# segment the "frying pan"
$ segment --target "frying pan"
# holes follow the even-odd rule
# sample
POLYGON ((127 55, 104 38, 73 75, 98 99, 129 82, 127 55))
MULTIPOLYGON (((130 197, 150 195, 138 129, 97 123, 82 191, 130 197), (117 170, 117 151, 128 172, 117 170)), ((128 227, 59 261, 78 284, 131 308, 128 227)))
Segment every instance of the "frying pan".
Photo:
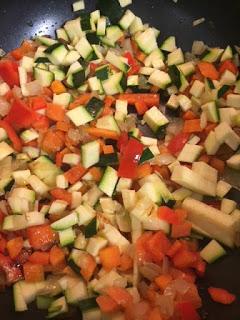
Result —
MULTIPOLYGON (((185 50, 190 50, 193 40, 202 40, 210 46, 222 46, 239 44, 240 16, 240 0, 234 0, 223 1, 219 0, 202 0, 200 1, 178 0, 177 5, 171 0, 135 0, 132 7, 135 13, 143 18, 143 21, 148 22, 161 30, 161 40, 170 35, 176 35, 177 39, 177 44, 185 50), (197 19, 205 16, 206 22, 194 28, 192 26, 193 20, 197 19)), ((53 35, 55 29, 61 25, 64 21, 74 16, 71 10, 71 5, 74 0, 1 0, 0 11, 0 46, 7 51, 16 47, 20 44, 22 39, 47 34, 53 35)), ((240 320, 240 252, 236 250, 230 251, 228 255, 219 261, 208 267, 205 278, 199 280, 199 287, 200 293, 203 299, 203 307, 201 310, 202 319, 215 320, 240 320), (210 286, 214 286, 226 288, 236 294, 238 298, 236 302, 230 306, 223 306, 213 302, 210 300, 206 289, 210 286)), ((29 312, 21 314, 14 313, 12 294, 10 289, 5 292, 0 294, 0 306, 1 318, 15 320, 13 319, 24 320, 37 320, 44 319, 44 314, 39 311, 33 306, 29 312)), ((92 11, 96 5, 96 0, 85 0, 87 11, 92 11)), ((67 319, 80 319, 80 314, 73 313, 67 319)))

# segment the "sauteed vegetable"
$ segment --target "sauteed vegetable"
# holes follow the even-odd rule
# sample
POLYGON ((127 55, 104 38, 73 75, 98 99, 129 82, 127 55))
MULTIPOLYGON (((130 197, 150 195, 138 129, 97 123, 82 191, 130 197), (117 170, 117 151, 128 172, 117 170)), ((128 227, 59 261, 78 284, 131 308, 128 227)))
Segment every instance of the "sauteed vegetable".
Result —
MULTIPOLYGON (((207 266, 226 254, 226 247, 239 246, 240 224, 240 190, 225 179, 225 169, 240 170, 240 155, 238 151, 240 140, 240 100, 239 55, 233 48, 210 48, 200 41, 194 41, 191 53, 185 53, 178 47, 174 35, 162 40, 159 30, 144 22, 126 7, 131 1, 99 0, 99 10, 89 13, 81 11, 75 19, 68 21, 56 31, 56 39, 46 36, 38 36, 33 40, 24 40, 20 47, 3 56, 0 62, 0 224, 0 265, 1 287, 12 286, 16 312, 26 311, 30 303, 35 301, 39 309, 47 310, 47 318, 53 318, 76 307, 85 319, 198 320, 201 301, 196 284, 196 277, 203 277, 207 266), (205 237, 210 239, 205 247, 199 241, 205 237)), ((235 295, 223 289, 210 287, 209 294, 214 301, 231 305, 236 299, 235 295)), ((75 12, 84 9, 84 1, 77 1, 73 6, 75 12)))

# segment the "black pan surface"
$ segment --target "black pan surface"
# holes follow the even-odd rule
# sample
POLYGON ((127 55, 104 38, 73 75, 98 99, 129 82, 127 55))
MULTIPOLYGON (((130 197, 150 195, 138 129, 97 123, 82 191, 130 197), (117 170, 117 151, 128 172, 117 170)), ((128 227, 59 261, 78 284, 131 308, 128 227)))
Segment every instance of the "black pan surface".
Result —
MULTIPOLYGON (((234 0, 225 1, 219 0, 202 0, 200 1, 178 0, 177 5, 171 0, 135 0, 132 6, 132 8, 136 14, 142 17, 144 21, 154 25, 161 30, 161 40, 170 35, 176 35, 178 46, 180 46, 185 50, 190 50, 193 40, 202 40, 211 46, 224 46, 228 44, 234 45, 235 44, 240 45, 240 39, 239 35, 240 25, 240 0, 234 0), (206 22, 194 28, 192 26, 193 20, 197 19, 205 16, 206 22)), ((0 47, 8 51, 18 46, 23 38, 30 38, 36 35, 53 34, 55 29, 61 25, 64 21, 74 16, 71 9, 72 0, 1 0, 0 9, 0 47)), ((209 266, 205 278, 199 281, 200 293, 203 299, 203 307, 201 311, 202 319, 215 320, 240 320, 240 253, 238 249, 234 251, 230 251, 228 256, 209 266), (232 306, 224 306, 210 301, 206 288, 210 286, 214 286, 226 288, 238 296, 237 300, 232 306)), ((37 320, 44 319, 44 314, 36 310, 34 304, 29 312, 21 314, 14 313, 14 309, 11 289, 6 292, 0 294, 0 310, 2 319, 10 320, 37 320)), ((87 10, 90 11, 94 9, 96 4, 96 0, 85 0, 87 10)), ((80 314, 74 313, 67 319, 80 319, 80 314)))

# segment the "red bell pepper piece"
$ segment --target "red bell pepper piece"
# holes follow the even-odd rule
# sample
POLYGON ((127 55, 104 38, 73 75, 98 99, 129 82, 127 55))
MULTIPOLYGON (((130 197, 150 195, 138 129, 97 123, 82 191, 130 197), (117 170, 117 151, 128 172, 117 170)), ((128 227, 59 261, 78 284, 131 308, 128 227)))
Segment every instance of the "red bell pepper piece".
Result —
POLYGON ((181 320, 200 320, 200 317, 196 310, 192 304, 193 303, 187 302, 177 303, 176 309, 178 310, 180 317, 181 320))
POLYGON ((41 226, 37 226, 29 227, 27 230, 27 235, 31 246, 36 250, 45 250, 49 248, 53 245, 56 240, 56 235, 53 231, 52 228, 48 225, 39 225, 41 226))
POLYGON ((140 68, 140 67, 137 61, 135 60, 130 52, 126 52, 124 55, 124 57, 128 59, 128 63, 130 67, 129 72, 128 70, 128 75, 138 74, 137 73, 139 72, 140 68))
POLYGON ((170 242, 166 236, 162 231, 158 231, 147 241, 146 245, 149 252, 151 256, 153 261, 156 263, 161 263, 162 260, 164 256, 168 251, 171 246, 170 242))
POLYGON ((137 139, 131 138, 130 138, 126 146, 120 156, 120 162, 118 172, 118 176, 132 179, 136 176, 136 172, 139 160, 140 160, 143 150, 143 144, 138 141, 137 139))
POLYGON ((166 206, 160 206, 158 210, 158 214, 159 218, 164 220, 168 222, 170 224, 179 224, 180 222, 180 220, 177 214, 170 208, 166 206))
POLYGON ((117 147, 120 152, 122 152, 124 148, 125 148, 127 144, 129 139, 128 134, 127 132, 122 132, 117 142, 117 147))
POLYGON ((236 296, 233 294, 224 289, 212 287, 210 287, 208 288, 208 292, 210 295, 212 300, 219 303, 224 304, 226 305, 231 304, 236 300, 236 296))
POLYGON ((226 60, 220 64, 219 71, 220 74, 224 73, 227 69, 228 70, 233 73, 236 74, 238 73, 238 69, 236 65, 232 62, 234 61, 228 60, 226 60))
POLYGON ((5 118, 6 121, 13 126, 14 129, 17 130, 31 127, 35 119, 35 112, 28 107, 25 102, 24 102, 20 100, 15 100, 12 105, 10 110, 8 114, 5 118))
POLYGON ((180 133, 178 134, 170 140, 170 141, 167 148, 173 154, 175 154, 181 151, 188 140, 190 135, 189 133, 180 133))
POLYGON ((20 139, 13 128, 12 127, 8 122, 4 120, 0 120, 0 127, 6 130, 7 134, 13 145, 13 147, 16 151, 20 152, 22 148, 22 143, 20 139))
POLYGON ((35 110, 46 109, 47 107, 47 103, 45 98, 40 96, 36 96, 38 97, 34 97, 30 100, 31 102, 31 106, 33 110, 35 110))
POLYGON ((19 79, 18 66, 16 62, 8 60, 2 60, 0 63, 0 75, 5 82, 11 87, 15 86, 13 85, 19 86, 20 84, 19 79))
POLYGON ((197 254, 186 249, 183 249, 179 251, 174 256, 172 260, 175 267, 181 269, 194 267, 194 265, 198 259, 198 258, 197 254))
POLYGON ((12 260, 8 257, 0 253, 0 269, 5 273, 7 282, 10 284, 18 281, 22 279, 22 273, 19 267, 14 266, 12 260))

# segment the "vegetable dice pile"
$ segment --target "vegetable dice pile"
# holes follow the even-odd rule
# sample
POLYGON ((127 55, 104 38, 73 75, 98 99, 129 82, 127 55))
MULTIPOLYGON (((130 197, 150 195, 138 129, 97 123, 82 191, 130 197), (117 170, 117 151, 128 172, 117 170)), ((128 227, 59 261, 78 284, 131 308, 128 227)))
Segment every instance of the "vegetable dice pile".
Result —
MULTIPOLYGON (((124 8, 132 2, 128 0, 99 0, 99 10, 89 13, 81 11, 85 8, 83 0, 73 3, 73 10, 80 13, 78 17, 67 22, 56 31, 56 39, 46 36, 38 36, 33 41, 25 40, 20 47, 6 54, 0 61, 0 223, 0 273, 2 287, 13 285, 15 309, 19 313, 28 310, 28 305, 35 300, 38 308, 47 311, 49 319, 65 313, 75 306, 82 315, 82 319, 200 320, 198 310, 202 304, 196 284, 196 277, 203 277, 207 266, 226 254, 225 246, 232 248, 239 245, 240 223, 240 190, 225 181, 225 166, 235 171, 240 170, 240 155, 237 150, 240 144, 240 112, 239 48, 210 48, 200 41, 194 41, 191 53, 185 53, 177 47, 175 36, 170 36, 159 45, 159 30, 145 23, 130 10, 124 8), (204 248, 197 239, 211 238, 204 248)), ((233 304, 237 297, 223 289, 211 287, 207 290, 213 301, 224 304, 233 304)))

